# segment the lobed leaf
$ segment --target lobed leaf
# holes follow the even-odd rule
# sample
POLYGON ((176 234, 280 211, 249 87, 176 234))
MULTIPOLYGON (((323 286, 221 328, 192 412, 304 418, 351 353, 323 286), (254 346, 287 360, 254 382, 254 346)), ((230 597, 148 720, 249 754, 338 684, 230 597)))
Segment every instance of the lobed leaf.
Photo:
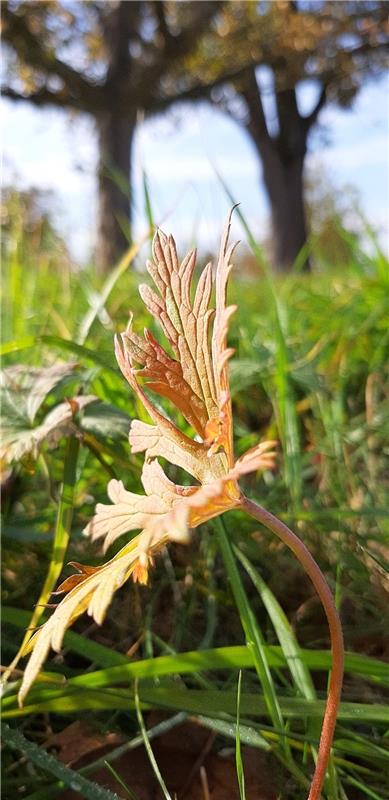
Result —
POLYGON ((104 538, 105 550, 121 535, 136 530, 142 531, 112 559, 101 567, 89 567, 74 563, 77 572, 61 583, 57 593, 68 592, 51 617, 32 637, 25 652, 33 651, 26 670, 19 697, 22 702, 51 647, 58 652, 66 629, 86 610, 100 625, 115 591, 129 578, 145 583, 156 553, 170 540, 188 541, 188 530, 240 504, 241 495, 237 480, 248 471, 272 467, 274 462, 273 442, 262 443, 233 464, 232 417, 227 368, 227 362, 233 351, 227 347, 228 322, 235 307, 226 307, 227 282, 231 269, 230 260, 234 247, 228 247, 231 214, 223 236, 216 274, 216 313, 210 342, 210 323, 214 313, 209 307, 213 286, 212 268, 209 263, 202 272, 192 302, 191 287, 195 264, 195 252, 191 251, 180 264, 173 238, 157 231, 153 243, 154 263, 148 263, 148 269, 160 294, 142 285, 140 292, 149 310, 162 326, 175 357, 171 357, 146 329, 144 339, 132 330, 131 320, 126 332, 115 340, 115 352, 121 371, 151 417, 153 425, 137 420, 132 421, 129 436, 132 452, 146 452, 142 478, 145 495, 128 492, 121 481, 111 480, 107 491, 112 504, 98 504, 94 517, 84 530, 94 540, 104 538), (149 389, 169 399, 184 416, 197 434, 196 440, 185 434, 152 403, 140 381, 144 379, 149 389), (199 482, 201 486, 181 486, 170 482, 157 460, 162 457, 185 470, 199 482))

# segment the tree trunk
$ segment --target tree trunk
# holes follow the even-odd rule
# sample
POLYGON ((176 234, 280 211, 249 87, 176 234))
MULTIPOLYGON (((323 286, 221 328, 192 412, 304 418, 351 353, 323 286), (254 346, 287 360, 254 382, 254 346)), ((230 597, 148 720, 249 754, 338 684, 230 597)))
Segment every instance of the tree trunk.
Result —
POLYGON ((132 200, 131 195, 131 155, 136 119, 135 114, 131 115, 127 114, 121 109, 116 110, 111 108, 100 115, 97 121, 99 140, 98 201, 98 235, 96 255, 96 268, 101 275, 113 268, 118 260, 129 246, 130 242, 132 200))
MULTIPOLYGON (((307 230, 304 199, 303 175, 304 169, 304 155, 290 157, 286 163, 281 159, 274 142, 268 142, 268 147, 261 146, 254 140, 255 146, 262 163, 263 171, 263 180, 270 204, 271 212, 272 242, 272 261, 275 270, 281 272, 289 272, 307 241, 307 230)), ((304 254, 302 268, 305 272, 310 270, 309 258, 304 254)))
MULTIPOLYGON (((307 150, 307 135, 312 120, 301 117, 299 113, 295 88, 280 89, 275 92, 279 131, 275 137, 270 135, 265 117, 261 96, 256 77, 255 70, 251 69, 247 74, 244 85, 240 90, 246 102, 248 118, 245 126, 263 166, 263 179, 270 203, 272 219, 273 258, 275 270, 284 272, 289 271, 307 241, 307 233, 304 202, 303 176, 305 157, 307 150)), ((306 270, 310 269, 309 259, 305 255, 302 267, 306 270)), ((317 115, 323 101, 321 97, 313 113, 317 115)))
MULTIPOLYGON (((304 201, 303 179, 304 157, 298 156, 285 165, 280 161, 277 169, 272 171, 272 179, 268 183, 265 178, 266 189, 270 199, 272 222, 273 256, 275 269, 281 272, 289 271, 307 242, 307 232, 304 201)), ((302 268, 306 271, 310 269, 309 260, 304 254, 302 268)), ((264 176, 269 171, 264 169, 264 176)))

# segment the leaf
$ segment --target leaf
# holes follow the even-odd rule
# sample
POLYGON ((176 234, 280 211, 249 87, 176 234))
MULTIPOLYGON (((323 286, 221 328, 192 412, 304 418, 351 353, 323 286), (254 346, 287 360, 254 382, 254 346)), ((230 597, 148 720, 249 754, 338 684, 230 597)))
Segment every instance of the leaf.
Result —
POLYGON ((177 360, 172 359, 146 330, 144 341, 132 331, 131 322, 127 331, 117 342, 116 349, 117 358, 123 373, 156 424, 161 427, 168 438, 175 440, 182 435, 174 425, 160 414, 139 385, 137 375, 152 378, 149 387, 172 400, 204 441, 197 453, 212 462, 221 447, 225 452, 215 461, 216 477, 220 475, 219 460, 222 455, 224 472, 233 463, 232 440, 232 421, 227 372, 227 360, 233 351, 226 348, 226 338, 229 318, 234 309, 225 307, 226 288, 231 267, 229 260, 234 248, 226 249, 231 222, 229 218, 223 237, 216 275, 216 311, 211 350, 209 343, 209 329, 213 311, 208 308, 212 290, 212 271, 210 263, 204 268, 191 303, 191 285, 195 264, 195 252, 191 251, 179 265, 174 239, 158 231, 153 242, 154 263, 148 262, 148 269, 159 291, 159 296, 147 286, 140 286, 141 296, 149 310, 161 325, 177 360), (143 370, 136 370, 136 363, 144 364, 143 370))
POLYGON ((259 470, 266 470, 273 469, 276 456, 275 448, 277 444, 277 441, 264 441, 266 442, 261 442, 245 452, 243 456, 236 461, 233 472, 237 479, 242 476, 248 473, 259 470))
POLYGON ((170 357, 154 338, 150 331, 145 330, 144 340, 132 331, 130 326, 122 337, 122 341, 132 363, 138 363, 142 365, 142 369, 136 370, 136 376, 148 378, 147 386, 156 393, 172 401, 175 406, 198 433, 203 436, 208 417, 206 410, 203 404, 193 392, 190 386, 184 377, 181 363, 170 357))
POLYGON ((98 438, 103 440, 110 439, 118 439, 127 438, 130 418, 116 407, 108 403, 96 399, 96 401, 87 406, 85 409, 80 422, 80 429, 94 435, 98 438))
POLYGON ((143 531, 120 550, 116 556, 101 567, 86 567, 77 563, 73 565, 79 572, 64 581, 58 591, 68 593, 45 624, 34 633, 21 655, 25 655, 33 650, 25 671, 19 697, 21 704, 47 656, 50 648, 59 653, 66 629, 85 611, 101 625, 113 595, 130 577, 141 583, 147 583, 149 566, 153 564, 154 555, 170 540, 186 541, 191 511, 196 524, 219 513, 234 502, 223 493, 224 483, 223 479, 202 487, 178 487, 169 482, 157 462, 152 462, 146 469, 145 484, 147 488, 155 487, 155 482, 148 484, 152 473, 160 482, 160 490, 164 489, 164 495, 150 495, 151 507, 155 508, 157 500, 171 502, 171 510, 167 512, 151 512, 143 506, 149 500, 125 491, 120 481, 112 481, 109 487, 114 504, 110 507, 98 506, 96 517, 87 532, 100 536, 106 535, 108 544, 127 530, 147 523, 143 531))
POLYGON ((233 208, 229 215, 222 238, 219 259, 216 274, 216 312, 212 338, 212 358, 218 408, 218 430, 214 431, 216 435, 211 435, 211 426, 208 426, 208 442, 211 438, 211 450, 215 452, 222 446, 225 450, 229 464, 233 464, 233 447, 232 414, 227 363, 234 351, 227 347, 227 336, 230 317, 236 311, 236 306, 226 307, 226 299, 228 279, 232 268, 230 260, 237 244, 234 244, 228 248, 228 242, 233 208))
POLYGON ((198 283, 193 304, 190 295, 196 256, 195 250, 190 252, 179 265, 175 243, 172 237, 157 231, 153 244, 154 263, 148 261, 147 268, 160 293, 159 297, 145 285, 140 287, 141 296, 150 312, 160 323, 172 349, 181 365, 183 377, 193 394, 196 408, 200 410, 205 421, 218 413, 213 370, 211 364, 208 340, 208 329, 213 312, 208 307, 212 290, 212 273, 210 263, 205 267, 198 283))
MULTIPOLYGON (((25 671, 19 695, 19 701, 21 705, 29 689, 47 656, 51 647, 56 653, 60 651, 66 629, 85 611, 100 625, 103 620, 108 606, 115 591, 123 585, 131 574, 135 572, 139 581, 144 583, 147 578, 147 564, 140 562, 144 552, 139 543, 140 537, 136 537, 113 558, 101 567, 83 567, 77 564, 79 574, 72 579, 67 579, 67 587, 71 587, 69 592, 58 606, 50 618, 33 635, 21 655, 24 655, 33 650, 25 671)), ((148 543, 148 561, 152 558, 154 548, 160 548, 162 542, 168 538, 165 534, 156 544, 148 543)))
POLYGON ((132 422, 129 435, 129 440, 132 453, 146 452, 146 458, 150 459, 158 457, 162 457, 184 470, 202 483, 212 481, 214 474, 212 468, 216 461, 210 462, 202 445, 181 433, 169 421, 162 417, 155 426, 138 420, 132 422))
POLYGON ((73 363, 55 364, 51 366, 38 368, 22 364, 14 365, 4 368, 0 374, 1 397, 3 413, 5 408, 8 413, 16 407, 18 417, 23 417, 31 424, 33 424, 38 410, 50 392, 66 377, 71 376, 77 364, 73 363))
POLYGON ((33 651, 26 670, 19 697, 22 702, 51 647, 58 652, 66 629, 85 610, 100 625, 114 593, 130 576, 142 583, 147 583, 149 566, 153 564, 154 557, 169 540, 188 541, 188 527, 194 527, 238 505, 242 496, 236 480, 248 471, 273 466, 273 442, 263 443, 251 451, 234 465, 231 402, 228 380, 227 362, 233 351, 227 347, 228 322, 235 307, 226 307, 227 282, 231 269, 230 259, 234 248, 228 247, 231 213, 223 236, 216 273, 216 311, 210 347, 210 324, 213 313, 209 306, 213 285, 211 264, 207 265, 200 276, 192 303, 191 286, 195 263, 195 252, 191 251, 179 264, 174 239, 157 230, 153 243, 154 263, 148 263, 148 269, 160 294, 142 285, 140 292, 149 310, 160 323, 176 358, 172 358, 147 330, 143 339, 132 330, 131 320, 126 332, 115 339, 115 352, 120 369, 153 421, 153 426, 137 419, 132 422, 129 436, 132 452, 146 452, 142 478, 145 495, 128 492, 120 481, 112 480, 107 487, 112 505, 98 504, 95 516, 84 531, 94 539, 105 537, 105 549, 124 533, 140 529, 140 533, 103 567, 91 568, 76 564, 77 573, 66 579, 59 588, 59 592, 69 592, 43 627, 34 634, 25 652, 33 651), (146 380, 147 387, 173 402, 198 434, 196 440, 185 434, 153 404, 139 380, 146 380), (162 457, 185 470, 200 482, 200 486, 182 486, 171 483, 156 458, 162 457))
POLYGON ((0 458, 6 463, 17 461, 27 455, 37 458, 41 446, 45 443, 50 447, 54 447, 63 436, 69 436, 76 433, 77 427, 74 422, 74 412, 81 410, 97 399, 94 395, 86 396, 81 395, 69 399, 50 410, 39 426, 26 428, 21 419, 18 426, 9 416, 3 416, 1 433, 2 439, 2 446, 0 450, 0 458))
MULTIPOLYGON (((65 646, 73 652, 77 653, 88 659, 93 663, 98 664, 104 667, 111 667, 115 665, 128 664, 128 658, 124 655, 117 652, 99 643, 89 639, 72 631, 67 631, 65 635, 65 646)), ((26 611, 7 606, 8 607, 2 607, 1 612, 3 621, 23 629, 29 624, 30 614, 26 611)))
POLYGON ((178 487, 168 479, 158 462, 155 460, 151 462, 145 462, 142 474, 142 483, 147 495, 139 495, 125 490, 122 481, 111 480, 108 486, 108 494, 113 505, 98 504, 96 508, 96 515, 86 527, 84 533, 90 536, 92 541, 105 536, 104 550, 106 550, 119 536, 133 530, 149 528, 153 529, 161 517, 165 516, 172 508, 186 496, 196 491, 196 487, 178 487))

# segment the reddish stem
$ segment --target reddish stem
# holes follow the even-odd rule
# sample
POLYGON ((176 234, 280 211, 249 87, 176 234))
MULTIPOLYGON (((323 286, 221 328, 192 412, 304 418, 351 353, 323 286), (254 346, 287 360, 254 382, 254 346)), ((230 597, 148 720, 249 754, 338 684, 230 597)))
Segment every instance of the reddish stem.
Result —
POLYGON ((326 707, 321 732, 317 762, 309 793, 308 800, 319 800, 324 781, 329 760, 342 688, 344 656, 343 634, 339 617, 331 591, 319 567, 303 542, 282 522, 267 510, 245 497, 241 507, 250 515, 276 534, 286 546, 290 548, 303 567, 313 584, 322 603, 328 621, 331 639, 332 661, 332 668, 326 707))

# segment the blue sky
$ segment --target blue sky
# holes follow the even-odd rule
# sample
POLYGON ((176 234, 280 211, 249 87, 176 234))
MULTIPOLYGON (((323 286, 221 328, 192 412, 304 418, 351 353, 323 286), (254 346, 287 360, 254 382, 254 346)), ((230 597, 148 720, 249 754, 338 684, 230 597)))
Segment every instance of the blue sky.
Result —
MULTIPOLYGON (((266 197, 261 184, 261 169, 248 138, 236 124, 204 104, 178 111, 139 125, 135 145, 135 184, 136 230, 140 235, 145 227, 143 208, 142 169, 147 174, 155 219, 167 230, 171 230, 184 247, 195 233, 200 245, 212 251, 216 247, 224 217, 230 204, 216 177, 214 167, 221 173, 259 238, 267 234, 269 214, 266 197)), ((3 100, 3 183, 12 182, 24 188, 33 186, 54 191, 56 197, 53 212, 57 227, 65 235, 72 254, 78 261, 84 261, 92 248, 95 236, 97 143, 93 125, 88 118, 55 110, 40 111, 28 105, 3 100)), ((388 81, 384 78, 368 85, 359 93, 351 111, 343 111, 330 106, 323 110, 318 127, 310 140, 309 170, 318 170, 339 188, 351 185, 357 189, 364 212, 370 223, 379 230, 381 243, 387 247, 388 239, 389 172, 388 167, 388 81)), ((308 86, 303 90, 300 99, 303 110, 308 112, 314 89, 308 86)))

